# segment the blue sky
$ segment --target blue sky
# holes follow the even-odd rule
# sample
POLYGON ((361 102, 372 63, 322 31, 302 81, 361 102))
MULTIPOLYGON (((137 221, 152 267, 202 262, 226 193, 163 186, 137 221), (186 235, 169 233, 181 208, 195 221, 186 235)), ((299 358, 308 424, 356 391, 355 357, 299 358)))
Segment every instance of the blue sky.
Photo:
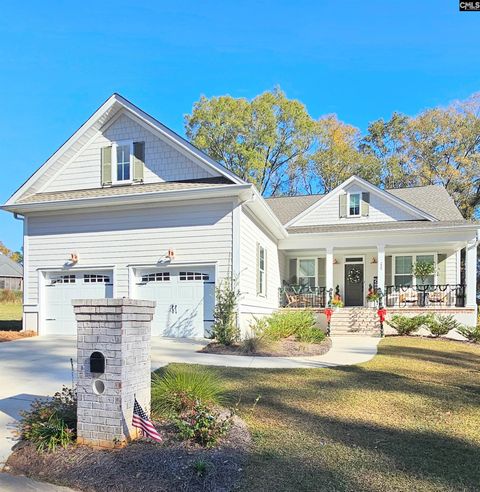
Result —
MULTIPOLYGON (((2 203, 66 140, 111 93, 118 92, 178 132, 183 133, 183 117, 202 93, 208 96, 224 94, 251 97, 278 84, 292 97, 303 101, 313 117, 334 112, 342 119, 363 129, 373 120, 381 117, 388 118, 392 111, 414 114, 427 107, 446 104, 455 99, 463 99, 480 90, 480 54, 478 50, 480 13, 458 13, 458 0, 326 1, 217 1, 149 2, 140 1, 4 2, 0 19, 0 141, 3 152, 2 178, 0 182, 0 199, 2 203)), ((19 249, 22 241, 21 224, 5 212, 0 212, 0 240, 13 249, 19 249)))

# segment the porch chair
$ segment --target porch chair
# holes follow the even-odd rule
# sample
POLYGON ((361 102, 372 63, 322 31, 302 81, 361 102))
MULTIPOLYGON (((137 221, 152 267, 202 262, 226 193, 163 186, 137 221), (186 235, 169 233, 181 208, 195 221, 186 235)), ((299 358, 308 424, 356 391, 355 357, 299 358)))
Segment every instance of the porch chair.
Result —
POLYGON ((399 303, 405 305, 403 306, 407 306, 407 304, 415 304, 419 302, 418 292, 411 288, 408 288, 405 292, 400 294, 399 301, 399 303))

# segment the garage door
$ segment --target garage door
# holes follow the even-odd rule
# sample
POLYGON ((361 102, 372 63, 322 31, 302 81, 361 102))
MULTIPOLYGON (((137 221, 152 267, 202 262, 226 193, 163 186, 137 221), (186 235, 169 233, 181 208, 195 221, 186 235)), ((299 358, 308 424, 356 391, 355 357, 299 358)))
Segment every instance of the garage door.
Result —
POLYGON ((46 280, 45 293, 45 334, 51 334, 76 335, 76 322, 71 301, 74 299, 103 298, 111 298, 113 295, 112 272, 87 272, 64 272, 49 274, 46 280))
POLYGON ((188 337, 199 338, 208 336, 213 320, 213 315, 215 291, 214 267, 201 268, 195 267, 183 268, 155 269, 144 269, 137 271, 136 297, 140 299, 153 300, 157 303, 152 325, 152 334, 173 337, 188 337))

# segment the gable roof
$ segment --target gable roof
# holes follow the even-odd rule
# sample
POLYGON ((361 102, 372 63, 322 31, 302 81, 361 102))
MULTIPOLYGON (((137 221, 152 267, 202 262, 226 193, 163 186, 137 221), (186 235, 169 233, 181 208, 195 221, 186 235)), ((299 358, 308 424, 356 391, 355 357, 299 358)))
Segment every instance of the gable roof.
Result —
POLYGON ((0 276, 13 277, 20 278, 18 277, 23 277, 23 267, 18 263, 14 261, 5 255, 0 252, 0 276))
POLYGON ((140 122, 145 125, 157 136, 170 144, 180 152, 195 160, 198 165, 214 171, 235 184, 247 184, 243 180, 214 160, 176 133, 117 93, 114 93, 108 100, 104 102, 84 124, 13 194, 5 204, 12 205, 27 194, 41 193, 44 187, 60 168, 66 165, 95 137, 105 124, 121 110, 131 114, 140 122))
MULTIPOLYGON (((464 219, 461 213, 456 206, 453 200, 444 187, 440 185, 429 185, 419 187, 409 188, 389 189, 385 191, 400 199, 414 207, 432 216, 439 221, 463 221, 464 219)), ((287 224, 303 212, 327 195, 304 195, 302 196, 280 197, 272 197, 265 200, 283 224, 287 224)))

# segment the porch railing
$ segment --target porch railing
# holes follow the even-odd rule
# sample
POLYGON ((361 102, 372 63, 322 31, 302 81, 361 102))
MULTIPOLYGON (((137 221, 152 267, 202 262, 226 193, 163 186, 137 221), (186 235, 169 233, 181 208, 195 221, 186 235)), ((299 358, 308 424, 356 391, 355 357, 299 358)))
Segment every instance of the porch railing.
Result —
POLYGON ((386 286, 385 290, 384 303, 386 307, 397 307, 401 308, 416 307, 465 307, 465 285, 459 284, 448 284, 440 285, 426 284, 428 285, 406 286, 386 286))
POLYGON ((303 308, 322 308, 326 307, 327 299, 327 292, 326 287, 313 287, 302 285, 287 285, 289 286, 284 286, 279 289, 279 303, 280 307, 303 308))

